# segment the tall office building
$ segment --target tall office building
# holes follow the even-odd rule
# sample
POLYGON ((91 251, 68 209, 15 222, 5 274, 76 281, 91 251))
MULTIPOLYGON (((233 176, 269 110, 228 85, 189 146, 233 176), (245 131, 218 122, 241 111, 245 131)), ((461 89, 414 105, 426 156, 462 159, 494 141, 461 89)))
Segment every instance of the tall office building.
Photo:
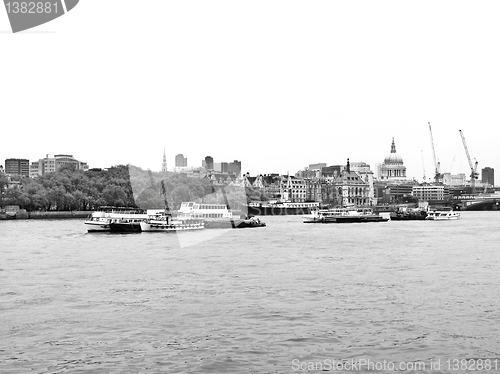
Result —
POLYGON ((482 183, 485 184, 489 184, 493 186, 494 184, 494 168, 488 167, 486 167, 481 170, 482 178, 482 183))
POLYGON ((228 164, 227 162, 223 162, 219 164, 221 164, 221 172, 224 173, 228 173, 228 164))
POLYGON ((12 175, 29 176, 29 172, 30 168, 29 164, 29 160, 25 159, 16 159, 12 158, 10 159, 6 159, 5 162, 5 174, 12 175))
POLYGON ((241 161, 235 160, 233 162, 229 163, 228 168, 228 173, 233 174, 238 178, 241 177, 241 161))
POLYGON ((205 160, 205 169, 208 170, 213 170, 214 168, 214 164, 213 157, 209 156, 206 156, 204 162, 205 160))
POLYGON ((178 167, 187 167, 187 158, 184 157, 183 154, 177 154, 175 158, 175 166, 178 167))

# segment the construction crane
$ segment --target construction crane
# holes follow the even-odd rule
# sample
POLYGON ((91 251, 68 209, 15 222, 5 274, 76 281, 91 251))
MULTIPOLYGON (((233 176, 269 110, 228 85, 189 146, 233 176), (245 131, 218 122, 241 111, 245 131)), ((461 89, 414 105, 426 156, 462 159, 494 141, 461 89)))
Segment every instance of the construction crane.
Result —
POLYGON ((466 154, 471 171, 471 176, 470 174, 471 182, 471 187, 472 193, 475 193, 475 180, 478 179, 479 174, 477 172, 478 163, 476 159, 475 158, 475 163, 473 166, 469 153, 468 148, 466 144, 465 138, 463 134, 462 130, 459 130, 462 140, 466 154))
POLYGON ((433 139, 432 130, 430 122, 428 122, 430 134, 431 144, 433 156, 434 163, 435 169, 435 182, 438 183, 441 177, 440 170, 440 162, 437 161, 435 152, 433 139))

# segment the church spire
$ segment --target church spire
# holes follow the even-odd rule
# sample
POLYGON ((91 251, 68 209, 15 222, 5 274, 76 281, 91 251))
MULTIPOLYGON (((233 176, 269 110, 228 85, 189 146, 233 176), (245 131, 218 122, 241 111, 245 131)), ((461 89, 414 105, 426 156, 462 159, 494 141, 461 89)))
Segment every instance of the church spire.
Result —
POLYGON ((165 147, 164 150, 163 160, 162 167, 162 172, 166 172, 167 170, 167 163, 166 158, 165 147))
POLYGON ((396 153, 396 148, 394 140, 394 136, 392 139, 391 152, 392 153, 396 153))

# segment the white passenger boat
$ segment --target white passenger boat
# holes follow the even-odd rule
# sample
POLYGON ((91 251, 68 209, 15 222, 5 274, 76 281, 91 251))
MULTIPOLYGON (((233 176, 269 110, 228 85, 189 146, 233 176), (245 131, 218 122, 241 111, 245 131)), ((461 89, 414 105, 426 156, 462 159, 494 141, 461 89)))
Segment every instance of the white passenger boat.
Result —
POLYGON ((110 225, 112 222, 128 220, 140 220, 148 218, 148 214, 143 210, 134 208, 118 207, 105 206, 99 208, 99 210, 91 213, 91 214, 84 222, 87 228, 88 232, 106 232, 111 230, 110 225))
POLYGON ((339 208, 315 210, 309 215, 303 217, 303 223, 353 223, 360 222, 358 223, 377 222, 385 222, 390 220, 372 212, 374 211, 370 208, 359 207, 349 207, 345 208, 339 208))
POLYGON ((233 213, 228 209, 227 205, 223 204, 214 204, 191 202, 182 202, 180 208, 177 212, 177 218, 186 217, 193 218, 197 218, 207 220, 219 219, 222 220, 229 220, 233 219, 233 213))
POLYGON ((429 210, 427 213, 426 220, 456 220, 460 219, 460 213, 454 211, 450 209, 451 210, 429 210))
POLYGON ((295 215, 308 214, 315 210, 319 209, 320 202, 294 202, 283 200, 274 200, 276 201, 260 202, 250 202, 244 205, 245 210, 248 211, 248 214, 254 216, 277 215, 295 215))
POLYGON ((140 223, 141 231, 146 232, 171 232, 180 231, 197 230, 204 229, 204 225, 205 223, 203 219, 195 218, 187 218, 177 217, 173 218, 171 214, 167 212, 162 212, 154 215, 150 215, 147 219, 140 223))

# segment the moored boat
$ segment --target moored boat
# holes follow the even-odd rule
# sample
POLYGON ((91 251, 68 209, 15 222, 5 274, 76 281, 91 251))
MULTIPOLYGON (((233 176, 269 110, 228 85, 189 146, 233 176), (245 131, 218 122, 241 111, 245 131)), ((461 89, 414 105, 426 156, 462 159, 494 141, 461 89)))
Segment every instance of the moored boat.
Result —
POLYGON ((373 210, 369 208, 362 208, 351 207, 347 208, 337 208, 313 211, 310 215, 304 216, 303 223, 357 223, 380 222, 385 222, 390 219, 383 217, 376 213, 373 213, 373 210))
POLYGON ((225 204, 209 203, 187 202, 182 202, 180 207, 175 216, 176 219, 203 219, 205 223, 205 228, 209 229, 224 228, 235 228, 258 227, 263 227, 267 225, 259 220, 257 217, 247 217, 243 214, 241 215, 235 215, 225 204))
POLYGON ((242 207, 247 211, 249 216, 281 215, 300 215, 309 214, 318 209, 319 209, 320 202, 292 202, 284 200, 275 200, 277 201, 261 202, 250 202, 242 207))
POLYGON ((261 220, 257 217, 249 217, 251 218, 242 219, 235 221, 235 223, 234 227, 237 228, 250 228, 261 227, 265 227, 266 225, 265 223, 260 221, 261 220))
POLYGON ((148 218, 147 214, 144 210, 133 208, 104 206, 106 207, 100 207, 98 211, 92 212, 91 214, 84 222, 87 228, 88 232, 110 232, 111 230, 110 224, 114 221, 121 220, 140 220, 148 218))
POLYGON ((395 211, 390 213, 390 219, 393 220, 425 220, 427 216, 427 210, 423 208, 399 208, 395 211))
POLYGON ((460 219, 460 213, 452 210, 453 209, 449 209, 445 210, 429 210, 427 215, 426 220, 433 220, 437 221, 448 220, 456 220, 460 219))
POLYGON ((204 229, 204 220, 196 218, 173 218, 171 214, 167 212, 164 212, 149 216, 149 218, 141 222, 140 223, 141 230, 144 232, 173 232, 180 231, 197 230, 204 229))

